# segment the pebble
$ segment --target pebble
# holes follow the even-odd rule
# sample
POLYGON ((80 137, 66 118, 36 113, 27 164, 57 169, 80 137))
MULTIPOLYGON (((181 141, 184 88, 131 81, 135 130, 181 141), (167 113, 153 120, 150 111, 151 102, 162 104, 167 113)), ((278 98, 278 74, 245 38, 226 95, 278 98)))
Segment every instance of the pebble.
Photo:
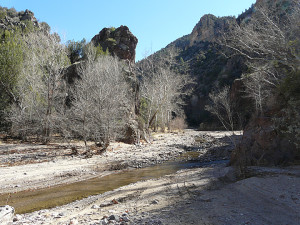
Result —
POLYGON ((119 219, 120 221, 119 216, 115 215, 111 215, 108 220, 111 221, 112 220, 119 221, 119 219))
POLYGON ((70 225, 77 225, 78 224, 78 220, 74 219, 72 219, 69 224, 70 225))
POLYGON ((99 209, 101 207, 97 205, 94 205, 90 208, 95 209, 99 209))
POLYGON ((153 204, 158 204, 160 202, 158 200, 154 200, 150 203, 153 204))
POLYGON ((106 225, 110 222, 106 219, 108 218, 105 218, 101 220, 100 223, 102 225, 106 225))
POLYGON ((127 216, 123 216, 121 217, 123 221, 128 222, 130 221, 128 217, 127 216))

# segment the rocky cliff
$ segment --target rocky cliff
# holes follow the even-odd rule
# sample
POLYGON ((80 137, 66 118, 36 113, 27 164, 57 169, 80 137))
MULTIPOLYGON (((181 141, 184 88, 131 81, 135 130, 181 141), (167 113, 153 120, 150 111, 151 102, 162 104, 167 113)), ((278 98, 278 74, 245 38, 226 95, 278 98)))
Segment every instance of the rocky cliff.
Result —
POLYGON ((177 53, 176 58, 179 66, 177 70, 182 72, 180 67, 183 62, 186 69, 184 72, 190 73, 196 82, 192 96, 187 101, 185 108, 188 124, 199 127, 202 122, 202 128, 206 124, 210 124, 215 123, 215 129, 220 128, 220 124, 203 108, 208 102, 208 95, 213 88, 226 85, 231 85, 234 80, 241 77, 242 73, 247 70, 244 58, 238 55, 229 57, 226 57, 224 53, 231 54, 222 45, 221 39, 223 34, 230 32, 237 23, 236 18, 232 17, 216 17, 212 15, 204 15, 190 34, 178 39, 171 43, 165 48, 154 54, 158 56, 163 55, 163 52, 169 49, 175 48, 177 53))
POLYGON ((236 19, 233 17, 217 17, 213 15, 209 14, 203 16, 195 27, 190 35, 190 46, 194 45, 198 42, 206 42, 204 41, 212 42, 216 42, 223 35, 233 29, 235 22, 236 24, 236 19))
MULTIPOLYGON (((212 89, 226 85, 231 86, 235 79, 240 78, 242 74, 248 72, 247 61, 245 57, 234 52, 224 46, 223 35, 228 35, 238 26, 245 26, 255 14, 255 8, 262 5, 267 6, 273 10, 273 15, 280 18, 285 10, 291 5, 292 0, 259 0, 242 14, 237 17, 217 17, 210 14, 202 16, 200 20, 193 29, 191 33, 178 39, 171 43, 163 49, 155 53, 158 57, 163 55, 164 51, 175 48, 177 52, 176 59, 179 66, 183 61, 186 69, 185 72, 191 74, 195 79, 196 83, 192 96, 187 100, 187 104, 185 108, 188 123, 193 126, 198 126, 202 123, 203 125, 207 124, 218 123, 208 112, 204 110, 204 106, 208 103, 208 95, 212 89)), ((176 70, 181 71, 179 67, 176 70)), ((241 113, 247 114, 245 111, 241 113)), ((235 96, 239 95, 236 92, 235 96)))
POLYGON ((38 29, 42 29, 48 32, 50 31, 50 27, 47 23, 43 22, 39 23, 38 21, 35 17, 33 12, 27 9, 25 11, 17 12, 14 8, 8 9, 6 8, 2 8, 0 5, 0 30, 11 30, 15 29, 20 28, 24 31, 25 29, 29 29, 29 30, 34 28, 38 29))
POLYGON ((136 55, 135 51, 137 43, 138 43, 138 39, 132 34, 127 26, 121 26, 117 29, 113 28, 105 28, 100 31, 99 34, 95 35, 92 39, 93 44, 96 46, 100 45, 104 51, 108 50, 112 55, 114 55, 123 60, 128 60, 132 62, 135 62, 135 55, 136 55))

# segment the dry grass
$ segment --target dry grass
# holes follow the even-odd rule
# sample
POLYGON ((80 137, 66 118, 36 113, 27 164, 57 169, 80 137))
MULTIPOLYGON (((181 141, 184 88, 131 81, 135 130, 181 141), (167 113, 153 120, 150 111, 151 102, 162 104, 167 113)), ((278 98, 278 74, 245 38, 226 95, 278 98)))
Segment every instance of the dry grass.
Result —
POLYGON ((187 125, 185 119, 181 117, 177 117, 175 118, 171 121, 170 121, 169 125, 169 129, 171 132, 176 131, 181 131, 187 128, 187 125))

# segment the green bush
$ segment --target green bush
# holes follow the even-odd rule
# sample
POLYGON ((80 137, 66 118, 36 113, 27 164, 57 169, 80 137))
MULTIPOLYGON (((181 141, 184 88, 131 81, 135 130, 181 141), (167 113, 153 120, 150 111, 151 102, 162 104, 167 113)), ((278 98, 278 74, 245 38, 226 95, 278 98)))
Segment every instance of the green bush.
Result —
POLYGON ((0 20, 5 18, 7 15, 6 11, 2 9, 0 9, 0 20))
MULTIPOLYGON (((279 87, 279 92, 283 98, 285 105, 281 111, 281 115, 274 119, 276 127, 280 134, 287 138, 291 143, 294 143, 297 149, 300 149, 300 91, 300 71, 296 71, 291 73, 286 77, 283 80, 279 87)), ((299 154, 300 156, 300 151, 299 154)))
POLYGON ((110 43, 110 44, 114 46, 115 45, 117 44, 115 39, 111 38, 108 38, 106 41, 110 43))
POLYGON ((43 30, 48 33, 50 33, 51 27, 45 22, 41 22, 40 25, 42 29, 43 30))
POLYGON ((84 39, 83 39, 79 42, 80 41, 69 40, 67 43, 67 53, 70 60, 72 64, 82 59, 84 54, 84 49, 86 44, 86 40, 84 39))
POLYGON ((110 31, 113 32, 117 29, 116 28, 112 26, 112 27, 109 28, 110 31))
POLYGON ((4 119, 4 113, 8 108, 11 102, 16 101, 15 97, 16 95, 16 84, 18 80, 23 60, 23 44, 20 40, 19 35, 13 32, 8 31, 4 31, 1 35, 0 40, 0 127, 3 128, 3 126, 7 125, 4 119))
POLYGON ((7 10, 7 13, 9 17, 13 18, 18 16, 18 13, 15 8, 11 8, 7 10))
POLYGON ((279 92, 282 94, 288 99, 292 97, 293 98, 300 99, 300 70, 299 70, 289 74, 282 82, 279 87, 279 92))

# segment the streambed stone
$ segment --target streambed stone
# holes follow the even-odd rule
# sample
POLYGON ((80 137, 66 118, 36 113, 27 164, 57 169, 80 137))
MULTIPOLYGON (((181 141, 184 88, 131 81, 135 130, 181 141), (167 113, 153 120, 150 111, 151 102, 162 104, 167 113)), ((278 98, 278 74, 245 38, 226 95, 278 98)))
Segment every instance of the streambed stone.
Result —
POLYGON ((4 205, 6 206, 0 206, 0 224, 3 225, 7 225, 12 223, 13 221, 15 211, 14 208, 8 205, 4 205))

